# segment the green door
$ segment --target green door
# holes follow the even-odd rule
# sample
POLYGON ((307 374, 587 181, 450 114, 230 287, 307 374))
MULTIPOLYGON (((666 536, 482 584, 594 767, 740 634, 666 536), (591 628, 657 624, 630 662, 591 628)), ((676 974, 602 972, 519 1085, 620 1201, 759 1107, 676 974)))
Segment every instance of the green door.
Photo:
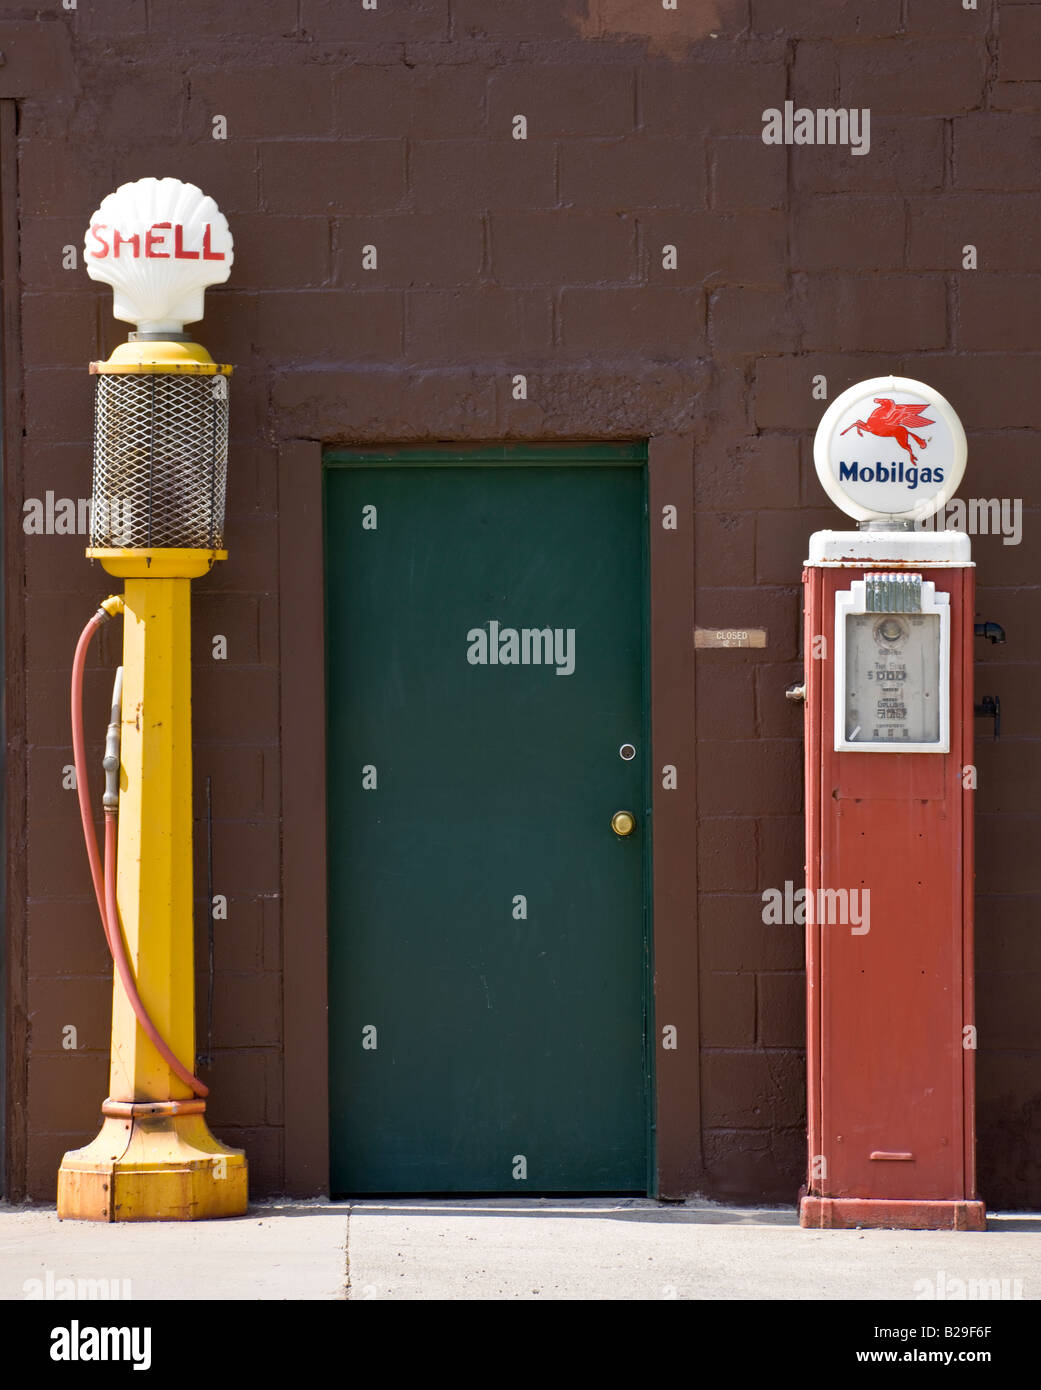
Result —
POLYGON ((331 1184, 334 1193, 647 1192, 649 1154, 647 721, 645 710, 645 470, 633 445, 619 459, 586 445, 582 463, 563 449, 528 449, 524 466, 479 455, 433 463, 420 457, 375 463, 344 454, 326 456, 331 1184), (619 810, 634 812, 636 829, 623 838, 611 826, 619 810))

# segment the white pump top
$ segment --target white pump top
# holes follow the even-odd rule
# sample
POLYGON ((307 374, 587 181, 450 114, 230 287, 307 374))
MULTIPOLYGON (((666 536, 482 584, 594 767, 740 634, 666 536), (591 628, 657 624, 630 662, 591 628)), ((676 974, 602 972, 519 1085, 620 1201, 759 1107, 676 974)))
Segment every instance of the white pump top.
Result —
POLYGON ((940 530, 935 532, 914 530, 836 531, 813 532, 809 541, 807 568, 843 568, 866 569, 889 568, 973 568, 970 537, 963 532, 940 530))
POLYGON ((83 244, 88 276, 112 286, 114 317, 135 324, 139 333, 181 333, 185 324, 203 318, 205 288, 227 281, 233 261, 233 240, 226 220, 214 200, 195 186, 173 178, 147 178, 123 185, 105 198, 93 216, 83 244))

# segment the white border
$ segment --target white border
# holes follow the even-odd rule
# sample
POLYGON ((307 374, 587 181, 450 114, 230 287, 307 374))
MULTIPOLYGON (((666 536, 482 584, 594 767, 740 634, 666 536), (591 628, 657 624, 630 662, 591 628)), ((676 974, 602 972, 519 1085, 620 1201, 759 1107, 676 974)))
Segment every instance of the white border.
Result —
POLYGON ((967 455, 967 441, 960 419, 948 401, 935 389, 921 382, 908 378, 890 376, 868 379, 850 387, 832 402, 819 423, 814 440, 814 456, 817 474, 823 488, 834 504, 856 520, 918 520, 932 515, 942 508, 957 490, 964 474, 967 455), (829 444, 841 418, 854 402, 884 390, 922 395, 931 408, 940 415, 951 432, 954 445, 954 456, 948 477, 939 492, 909 510, 896 512, 872 510, 848 496, 831 469, 829 444))
POLYGON ((834 652, 834 751, 897 753, 948 753, 950 749, 950 608, 949 595, 943 592, 937 593, 933 581, 923 580, 921 587, 921 610, 922 615, 937 614, 940 620, 939 681, 939 741, 934 743, 918 743, 850 742, 845 738, 846 615, 866 613, 866 580, 854 580, 850 589, 836 593, 834 652))

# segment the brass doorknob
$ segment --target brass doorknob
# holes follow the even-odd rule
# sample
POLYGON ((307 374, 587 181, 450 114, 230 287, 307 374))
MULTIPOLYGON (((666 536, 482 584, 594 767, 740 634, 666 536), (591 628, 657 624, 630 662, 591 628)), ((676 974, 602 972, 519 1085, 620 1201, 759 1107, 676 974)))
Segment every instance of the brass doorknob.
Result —
POLYGON ((613 815, 611 821, 611 827, 619 837, 625 837, 632 834, 636 826, 636 820, 632 811, 620 810, 613 815))

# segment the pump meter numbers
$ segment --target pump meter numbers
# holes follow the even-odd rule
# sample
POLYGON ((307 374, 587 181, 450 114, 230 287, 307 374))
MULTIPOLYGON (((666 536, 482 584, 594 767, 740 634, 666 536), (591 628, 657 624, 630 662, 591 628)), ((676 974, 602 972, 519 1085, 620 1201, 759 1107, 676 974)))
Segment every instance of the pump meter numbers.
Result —
POLYGON ((940 742, 940 618, 934 614, 904 614, 850 613, 846 615, 845 737, 848 743, 930 744, 940 742))

